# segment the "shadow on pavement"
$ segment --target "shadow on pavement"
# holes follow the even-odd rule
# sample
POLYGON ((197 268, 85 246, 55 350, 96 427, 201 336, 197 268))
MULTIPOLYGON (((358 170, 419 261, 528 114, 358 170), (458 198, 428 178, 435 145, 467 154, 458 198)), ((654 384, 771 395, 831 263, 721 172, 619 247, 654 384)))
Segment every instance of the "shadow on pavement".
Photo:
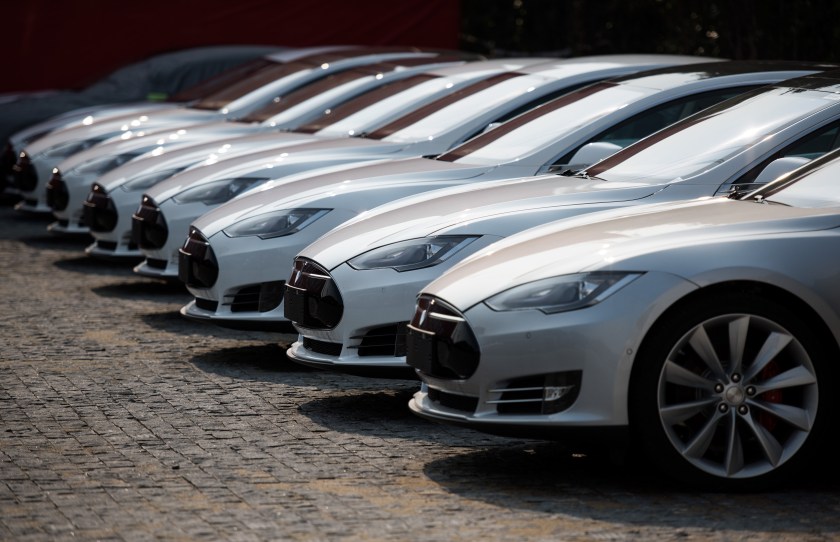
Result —
POLYGON ((819 476, 765 493, 726 493, 702 492, 666 479, 648 468, 632 462, 617 461, 604 454, 586 455, 557 443, 536 441, 532 443, 493 447, 431 461, 424 466, 425 474, 447 491, 469 499, 550 514, 565 514, 590 520, 676 528, 703 528, 752 532, 778 532, 806 534, 817 526, 823 533, 840 528, 840 521, 827 503, 832 501, 838 486, 836 474, 831 481, 819 476), (830 499, 826 501, 823 492, 828 492, 830 499))
MULTIPOLYGON (((186 304, 192 297, 181 282, 168 282, 145 279, 134 274, 136 281, 114 284, 93 288, 92 291, 98 295, 105 297, 134 300, 140 297, 147 301, 156 301, 175 302, 186 304)), ((130 267, 127 274, 132 275, 130 267)))
POLYGON ((80 257, 69 259, 56 260, 53 265, 62 270, 78 273, 87 274, 124 276, 132 276, 133 274, 131 266, 126 265, 121 262, 116 262, 98 259, 84 255, 80 257))
POLYGON ((90 245, 93 239, 88 235, 58 235, 46 233, 43 235, 30 235, 19 238, 23 243, 32 248, 43 250, 57 250, 78 252, 83 252, 84 248, 90 245))

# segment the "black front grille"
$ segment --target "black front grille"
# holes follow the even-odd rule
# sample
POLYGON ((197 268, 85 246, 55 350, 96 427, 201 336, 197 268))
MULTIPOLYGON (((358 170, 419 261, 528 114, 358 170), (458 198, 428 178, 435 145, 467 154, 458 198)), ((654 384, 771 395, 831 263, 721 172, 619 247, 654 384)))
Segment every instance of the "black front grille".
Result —
POLYGON ((114 230, 117 224, 118 218, 118 214, 115 206, 112 200, 103 187, 98 184, 94 184, 83 205, 83 221, 91 231, 98 232, 109 232, 114 230))
POLYGON ((207 239, 196 228, 191 228, 189 235, 183 247, 179 248, 179 267, 178 274, 180 280, 189 286, 200 288, 208 288, 214 285, 218 277, 219 267, 213 251, 207 239))
POLYGON ((428 390, 428 396, 430 400, 445 407, 461 411, 471 414, 475 412, 478 404, 477 398, 448 393, 431 387, 428 390))
POLYGON ((473 374, 479 363, 480 353, 477 341, 468 323, 458 311, 444 302, 431 296, 423 295, 418 298, 415 313, 409 325, 406 340, 406 358, 409 365, 428 375, 444 379, 466 379, 473 374))
POLYGON ((146 266, 153 269, 160 270, 165 270, 167 266, 167 260, 155 259, 147 258, 145 261, 146 266))
POLYGON ((28 156, 26 153, 21 153, 16 163, 12 167, 11 186, 25 192, 32 192, 37 186, 37 173, 28 156))
POLYGON ((230 304, 231 308, 231 312, 256 312, 259 305, 259 294, 260 288, 258 284, 242 288, 234 295, 230 304))
POLYGON ((153 200, 147 196, 144 196, 140 206, 136 212, 132 215, 132 231, 133 239, 140 248, 150 250, 158 249, 164 247, 168 236, 168 228, 162 213, 153 200))
POLYGON ((101 250, 108 251, 112 252, 116 250, 118 246, 118 242, 110 241, 96 240, 95 243, 97 248, 101 250))
POLYGON ((195 300, 195 305, 200 309, 209 311, 214 312, 217 310, 218 305, 217 301, 200 298, 196 297, 195 300))
POLYGON ((386 356, 401 357, 406 355, 406 330, 408 322, 398 323, 369 330, 363 337, 358 347, 358 355, 361 357, 372 356, 386 356))
POLYGON ((304 337, 303 340, 303 346, 310 351, 321 354, 333 356, 339 356, 342 349, 342 344, 322 341, 304 337))
POLYGON ((49 181, 46 186, 46 190, 45 197, 47 205, 54 211, 62 211, 67 208, 69 201, 69 194, 66 183, 64 182, 61 174, 58 169, 54 169, 49 181))
POLYGON ((275 281, 253 285, 249 285, 238 290, 229 301, 232 312, 267 312, 273 310, 279 306, 283 296, 285 281, 275 281))
POLYGON ((343 300, 328 271, 314 262, 301 258, 295 260, 291 277, 287 285, 284 298, 284 316, 291 321, 299 325, 312 329, 332 329, 337 325, 343 314, 343 300))
POLYGON ((260 286, 260 290, 258 312, 267 312, 276 309, 282 303, 285 290, 285 281, 271 281, 273 282, 262 283, 260 286))

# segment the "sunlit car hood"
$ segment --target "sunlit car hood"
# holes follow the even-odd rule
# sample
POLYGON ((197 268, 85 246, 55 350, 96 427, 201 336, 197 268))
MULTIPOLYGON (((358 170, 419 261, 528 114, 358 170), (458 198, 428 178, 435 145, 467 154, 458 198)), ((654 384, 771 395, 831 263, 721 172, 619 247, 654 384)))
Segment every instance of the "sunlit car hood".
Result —
POLYGON ((88 126, 114 118, 119 117, 140 115, 149 112, 173 108, 172 104, 156 102, 140 102, 127 104, 110 104, 76 109, 37 123, 16 132, 9 139, 15 148, 20 148, 54 130, 83 126, 88 126))
POLYGON ((309 170, 332 157, 349 153, 362 159, 383 158, 402 149, 403 145, 384 143, 372 140, 353 138, 344 138, 315 140, 311 137, 302 142, 285 147, 281 150, 271 149, 248 154, 225 160, 209 166, 185 171, 155 186, 146 193, 156 201, 160 203, 174 196, 185 189, 215 180, 231 178, 238 176, 253 176, 255 171, 263 171, 259 176, 279 179, 298 172, 303 168, 309 170))
POLYGON ((175 147, 157 147, 118 167, 103 174, 97 181, 102 186, 109 191, 140 174, 192 165, 198 166, 214 164, 221 160, 270 149, 275 149, 311 141, 313 136, 306 134, 284 133, 260 133, 228 139, 221 141, 216 140, 194 145, 189 145, 183 148, 175 147))
POLYGON ((517 285, 549 277, 595 270, 645 271, 650 270, 675 274, 690 280, 710 268, 720 269, 730 266, 742 266, 754 256, 743 250, 736 251, 738 262, 729 262, 722 246, 746 239, 762 239, 794 232, 823 230, 840 226, 840 215, 837 208, 808 209, 727 199, 720 197, 679 203, 646 206, 595 213, 534 228, 503 240, 467 258, 427 286, 423 291, 445 299, 461 308, 470 307, 492 295, 517 285), (666 252, 671 254, 679 251, 682 257, 660 257, 666 252), (714 247, 713 258, 707 248, 710 244, 714 247), (700 257, 684 257, 688 253, 700 257))
POLYGON ((638 185, 623 185, 584 178, 546 175, 537 177, 479 183, 418 194, 378 207, 362 214, 325 235, 305 249, 301 254, 331 268, 367 250, 390 243, 432 235, 449 234, 467 234, 504 236, 538 224, 592 210, 591 206, 643 199, 663 188, 658 186, 638 185))
MULTIPOLYGON (((154 152, 161 154, 170 150, 209 143, 219 147, 222 139, 226 141, 255 134, 255 130, 248 125, 240 123, 215 123, 211 125, 200 125, 195 128, 202 128, 212 126, 228 126, 228 131, 211 132, 207 130, 182 129, 157 131, 140 137, 122 139, 118 136, 104 141, 87 149, 78 152, 66 158, 57 166, 63 173, 80 164, 102 156, 111 156, 126 153, 135 153, 154 152)), ((313 136, 304 134, 295 134, 294 141, 304 142, 313 140, 313 136)), ((280 135, 279 132, 265 135, 280 135)))
POLYGON ((105 119, 97 123, 87 126, 75 126, 71 128, 58 130, 32 142, 24 149, 30 156, 34 156, 51 147, 65 142, 86 140, 101 137, 112 137, 116 134, 135 134, 139 131, 152 129, 159 130, 174 126, 181 128, 191 125, 206 123, 220 118, 220 114, 215 111, 202 110, 179 107, 173 107, 170 109, 149 111, 142 114, 133 114, 105 119))
POLYGON ((209 237, 228 226, 248 216, 288 208, 298 202, 321 196, 334 195, 357 197, 356 191, 365 186, 385 186, 395 184, 409 184, 415 187, 418 182, 427 181, 432 183, 466 179, 479 175, 487 169, 422 158, 410 158, 354 167, 320 175, 287 178, 280 185, 232 200, 198 218, 193 224, 209 237))

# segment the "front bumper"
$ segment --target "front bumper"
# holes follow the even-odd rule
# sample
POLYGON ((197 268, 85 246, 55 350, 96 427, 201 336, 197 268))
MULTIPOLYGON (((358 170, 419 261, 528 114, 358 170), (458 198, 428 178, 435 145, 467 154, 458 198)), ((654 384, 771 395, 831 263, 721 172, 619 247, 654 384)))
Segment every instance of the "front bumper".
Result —
POLYGON ((416 415, 433 422, 462 427, 496 435, 515 438, 524 438, 559 441, 577 445, 594 444, 601 444, 612 447, 617 446, 626 446, 630 438, 629 425, 585 427, 574 427, 559 425, 535 424, 514 418, 477 421, 470 417, 457 413, 442 412, 429 407, 428 389, 424 384, 420 391, 416 392, 408 404, 409 409, 416 415))
POLYGON ((187 288, 196 300, 182 309, 184 316, 223 322, 232 322, 239 326, 248 319, 253 322, 253 329, 274 328, 282 323, 284 328, 291 325, 284 316, 283 290, 277 291, 277 286, 288 279, 295 255, 322 234, 350 218, 349 214, 332 211, 296 234, 267 239, 254 236, 231 238, 221 231, 209 237, 209 244, 218 267, 218 272, 215 282, 209 287, 199 287, 188 283, 187 288), (257 296, 249 309, 245 298, 257 296))
POLYGON ((90 232, 89 228, 83 224, 81 217, 76 216, 71 219, 59 219, 47 226, 49 232, 57 234, 72 235, 89 234, 90 232))
MULTIPOLYGON (((178 279, 179 249, 188 237, 190 223, 214 207, 199 203, 180 205, 170 199, 157 204, 157 212, 163 219, 166 229, 166 239, 162 244, 155 247, 144 247, 143 243, 140 243, 140 251, 146 259, 143 263, 134 268, 135 272, 143 276, 173 280, 178 279)), ((136 219, 134 219, 133 230, 136 238, 138 239, 136 219)))
MULTIPOLYGON (((118 188, 110 192, 106 196, 112 206, 110 212, 116 214, 116 223, 110 231, 98 231, 94 229, 89 230, 95 242, 86 249, 86 253, 97 258, 120 260, 128 260, 143 259, 143 255, 133 238, 132 229, 132 215, 142 200, 140 191, 128 192, 118 188)), ((96 205, 96 202, 86 201, 85 205, 96 205)), ((88 210, 89 214, 96 211, 88 210)))
POLYGON ((28 213, 52 213, 52 208, 46 203, 46 183, 51 177, 53 165, 48 165, 47 160, 59 162, 59 158, 51 159, 45 156, 37 156, 35 157, 28 157, 25 161, 19 160, 16 166, 12 188, 16 189, 23 199, 13 208, 17 211, 28 213))
POLYGON ((280 319, 254 319, 251 313, 238 314, 232 311, 221 315, 218 310, 214 310, 213 304, 205 305, 202 300, 194 299, 180 309, 180 314, 190 320, 217 325, 225 328, 241 330, 289 333, 294 333, 294 328, 290 322, 280 319))
MULTIPOLYGON (((475 333, 480 354, 475 370, 464 378, 418 373, 425 385, 412 401, 411 409, 426 418, 462 425, 489 432, 496 432, 500 427, 515 426, 535 435, 550 433, 554 428, 625 427, 629 422, 627 409, 632 365, 639 346, 651 324, 675 300, 694 289, 693 285, 673 275, 649 273, 640 277, 597 305, 577 310, 547 315, 537 310, 495 312, 482 303, 470 308, 464 315, 467 324, 475 333), (556 399, 535 385, 529 393, 509 391, 522 389, 523 382, 546 381, 562 378, 576 372, 580 375, 577 394, 570 404, 554 412, 550 402, 556 399)), ((422 361, 413 351, 410 339, 408 364, 423 366, 422 361)))
POLYGON ((90 231, 84 220, 83 202, 89 193, 93 178, 87 175, 75 176, 71 173, 65 173, 56 187, 51 179, 46 188, 47 194, 46 198, 57 221, 49 226, 50 231, 57 233, 65 233, 69 234, 80 233, 89 233, 90 231), (51 195, 50 191, 58 192, 58 195, 51 195), (60 202, 56 207, 55 203, 56 199, 60 202))
POLYGON ((343 372, 359 371, 368 373, 379 367, 384 374, 390 372, 414 379, 413 370, 405 364, 405 330, 412 311, 417 292, 443 270, 431 268, 402 273, 389 269, 357 271, 345 263, 332 270, 330 274, 335 285, 340 292, 343 303, 341 320, 331 329, 316 329, 295 323, 301 338, 291 346, 288 354, 291 359, 300 363, 343 372))

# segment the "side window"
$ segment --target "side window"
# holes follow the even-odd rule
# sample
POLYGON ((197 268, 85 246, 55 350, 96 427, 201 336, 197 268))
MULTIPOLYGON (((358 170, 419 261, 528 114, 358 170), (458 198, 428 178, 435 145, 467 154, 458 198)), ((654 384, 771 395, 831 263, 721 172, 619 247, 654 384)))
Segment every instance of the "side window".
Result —
MULTIPOLYGON (((803 158, 807 160, 811 160, 840 147, 840 121, 835 121, 794 142, 786 147, 770 156, 731 183, 721 187, 717 193, 726 192, 734 185, 739 192, 756 188, 772 179, 760 179, 759 175, 773 162, 781 158, 803 158)), ((777 172, 779 177, 782 174, 777 172)), ((791 160, 791 164, 796 163, 791 160)))
POLYGON ((572 164, 575 154, 585 145, 592 143, 605 143, 623 148, 682 119, 724 100, 750 90, 757 87, 752 85, 707 92, 674 100, 638 114, 605 131, 600 133, 572 151, 565 154, 551 164, 551 170, 561 169, 565 166, 587 166, 592 164, 572 164))

